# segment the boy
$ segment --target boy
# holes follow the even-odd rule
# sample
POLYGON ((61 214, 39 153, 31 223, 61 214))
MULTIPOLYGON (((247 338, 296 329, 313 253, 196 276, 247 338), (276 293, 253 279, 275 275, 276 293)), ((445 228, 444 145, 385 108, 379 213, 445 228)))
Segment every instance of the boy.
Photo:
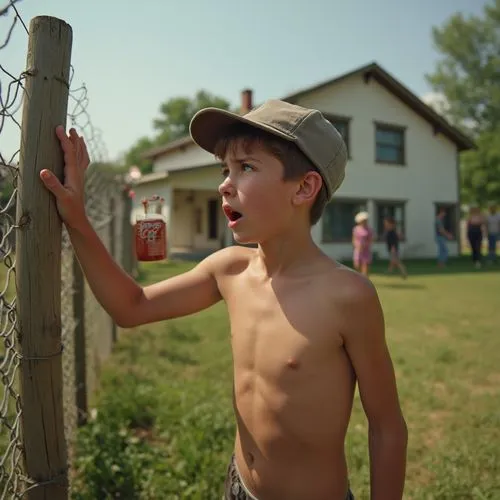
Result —
POLYGON ((311 225, 317 222, 325 205, 343 180, 347 149, 336 129, 318 112, 278 101, 270 101, 242 117, 213 107, 198 112, 189 126, 194 140, 221 160, 223 180, 219 189, 230 229, 238 243, 259 243, 257 248, 234 246, 216 252, 188 272, 143 289, 115 264, 86 218, 83 200, 84 172, 89 160, 83 140, 72 129, 68 138, 60 126, 57 131, 65 156, 65 187, 47 169, 40 173, 45 186, 53 193, 86 277, 97 299, 120 326, 129 327, 195 313, 224 299, 230 316, 234 374, 233 392, 237 431, 225 485, 225 499, 336 500, 351 498, 343 444, 350 416, 356 381, 369 424, 369 443, 371 466, 371 496, 373 500, 401 500, 405 476, 407 430, 398 399, 392 363, 386 346, 382 311, 375 290, 368 280, 327 258, 311 240, 311 225))

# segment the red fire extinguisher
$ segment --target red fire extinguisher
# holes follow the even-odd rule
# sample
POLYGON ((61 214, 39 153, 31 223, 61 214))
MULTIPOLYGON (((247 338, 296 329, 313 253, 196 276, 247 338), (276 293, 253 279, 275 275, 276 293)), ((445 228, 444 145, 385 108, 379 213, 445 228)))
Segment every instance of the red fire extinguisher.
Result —
POLYGON ((161 213, 161 209, 165 199, 155 195, 151 197, 142 199, 142 204, 144 208, 144 215, 138 215, 135 227, 135 243, 137 259, 140 261, 156 261, 166 259, 167 249, 167 245, 166 222, 164 217, 161 213), (157 204, 160 208, 160 213, 148 213, 150 204, 157 204))

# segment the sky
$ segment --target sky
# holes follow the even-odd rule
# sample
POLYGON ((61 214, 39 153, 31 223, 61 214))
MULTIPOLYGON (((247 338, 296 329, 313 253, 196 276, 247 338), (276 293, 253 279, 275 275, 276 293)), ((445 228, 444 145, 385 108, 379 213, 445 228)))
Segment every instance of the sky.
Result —
MULTIPOLYGON (((122 0, 21 0, 15 5, 28 28, 31 19, 39 15, 54 16, 67 22, 73 30, 72 63, 74 68, 73 87, 86 83, 89 98, 88 109, 93 125, 101 131, 110 160, 118 159, 140 137, 153 135, 152 123, 162 102, 177 96, 192 97, 198 90, 203 89, 226 98, 235 106, 239 105, 241 89, 252 88, 256 104, 270 98, 280 98, 296 90, 308 87, 374 61, 378 63, 420 97, 428 97, 432 90, 426 82, 425 74, 433 72, 440 57, 433 47, 432 27, 441 25, 454 13, 481 14, 487 0, 266 0, 148 0, 129 2, 122 0)), ((28 35, 19 22, 8 44, 0 53, 0 66, 17 76, 25 69, 28 35)), ((0 150, 5 156, 18 148, 18 128, 6 122, 0 134, 0 150)), ((5 38, 10 24, 8 16, 0 17, 0 46, 5 38)), ((1 91, 4 100, 9 79, 0 71, 1 91)), ((9 0, 0 0, 0 10, 9 0)))

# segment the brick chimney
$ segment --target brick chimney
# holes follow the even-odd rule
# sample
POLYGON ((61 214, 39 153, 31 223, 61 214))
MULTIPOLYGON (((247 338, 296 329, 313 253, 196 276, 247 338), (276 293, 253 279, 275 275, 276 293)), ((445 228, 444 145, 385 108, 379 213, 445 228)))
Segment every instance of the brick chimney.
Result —
POLYGON ((250 89, 244 89, 241 93, 241 105, 240 114, 245 114, 252 110, 253 106, 253 91, 250 89))

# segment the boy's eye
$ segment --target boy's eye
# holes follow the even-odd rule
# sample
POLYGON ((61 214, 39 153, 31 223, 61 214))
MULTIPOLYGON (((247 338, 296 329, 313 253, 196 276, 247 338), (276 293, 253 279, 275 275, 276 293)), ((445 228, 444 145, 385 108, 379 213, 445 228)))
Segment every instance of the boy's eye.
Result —
POLYGON ((242 169, 245 171, 253 171, 253 167, 249 164, 247 163, 243 163, 242 165, 242 169))

